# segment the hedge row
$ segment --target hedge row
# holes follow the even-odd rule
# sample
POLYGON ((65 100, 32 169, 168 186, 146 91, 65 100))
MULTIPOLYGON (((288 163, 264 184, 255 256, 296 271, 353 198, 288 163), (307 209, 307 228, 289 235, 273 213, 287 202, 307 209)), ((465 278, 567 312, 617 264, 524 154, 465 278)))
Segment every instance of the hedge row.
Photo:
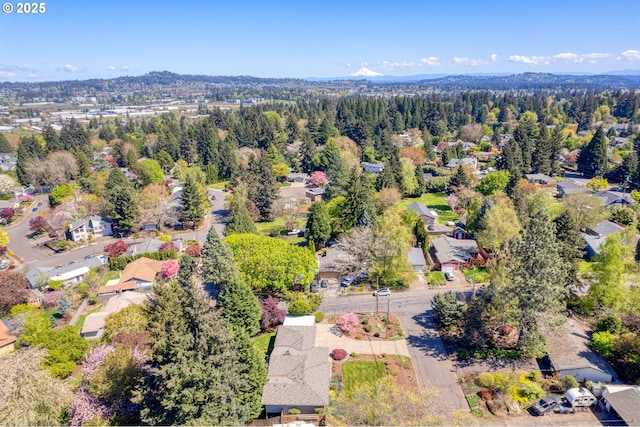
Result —
POLYGON ((123 270, 129 263, 134 261, 142 257, 150 258, 154 260, 163 261, 169 259, 177 259, 178 256, 176 250, 168 250, 170 251, 155 252, 143 253, 130 256, 126 256, 116 257, 109 258, 109 265, 111 269, 116 270, 123 270))

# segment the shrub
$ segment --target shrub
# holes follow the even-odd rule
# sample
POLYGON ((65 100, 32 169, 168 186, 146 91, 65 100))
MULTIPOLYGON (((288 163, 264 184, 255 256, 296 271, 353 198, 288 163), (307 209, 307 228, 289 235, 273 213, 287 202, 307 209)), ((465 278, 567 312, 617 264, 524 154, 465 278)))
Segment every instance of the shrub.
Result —
POLYGON ((545 393, 540 384, 532 382, 524 385, 519 391, 519 395, 526 399, 530 401, 543 397, 545 393))
POLYGON ((262 314, 260 322, 262 332, 268 332, 273 330, 278 325, 282 324, 286 316, 286 311, 279 308, 278 305, 279 301, 271 296, 259 302, 262 309, 262 314))
POLYGON ((301 413, 300 409, 296 408, 291 408, 288 410, 288 414, 291 415, 296 415, 301 414, 301 413))
POLYGON ((613 348, 613 341, 614 335, 607 331, 601 332, 596 332, 592 334, 591 346, 603 356, 607 358, 611 356, 613 348))
POLYGON ((366 325, 365 327, 365 331, 367 332, 371 332, 372 328, 372 326, 370 325, 366 325))
POLYGON ((351 358, 357 358, 358 356, 359 355, 355 352, 352 352, 350 355, 351 358))
POLYGON ((379 332, 375 332, 374 335, 374 337, 380 337, 380 333, 379 332))
POLYGON ((533 370, 528 375, 528 379, 532 381, 537 382, 541 379, 541 374, 539 371, 533 370))
POLYGON ((159 236, 159 240, 160 240, 164 242, 171 242, 171 240, 172 240, 170 235, 165 235, 167 234, 159 236))
POLYGON ((560 381, 561 381, 562 387, 565 392, 570 389, 579 387, 579 384, 577 380, 573 376, 569 375, 562 377, 560 381))
POLYGON ((325 409, 322 407, 316 407, 318 408, 314 408, 314 412, 317 414, 321 414, 325 413, 325 409))
POLYGON ((338 361, 345 359, 347 356, 347 351, 343 349, 335 349, 331 352, 330 356, 335 360, 338 361))
POLYGON ((60 280, 49 280, 49 282, 47 284, 48 287, 53 290, 56 291, 62 288, 64 281, 60 280))
POLYGON ((82 298, 87 298, 87 297, 89 293, 89 286, 85 283, 80 283, 77 288, 78 292, 81 294, 82 298))
POLYGON ((609 332, 613 334, 621 333, 623 326, 622 320, 618 316, 608 315, 601 318, 597 323, 596 328, 596 332, 609 332))
POLYGON ((107 256, 112 257, 118 257, 127 251, 129 247, 127 243, 122 240, 118 240, 110 244, 106 245, 104 249, 107 256))
POLYGON ((186 253, 192 257, 198 257, 200 256, 202 251, 201 247, 197 244, 191 244, 186 248, 186 253))
POLYGON ((324 313, 322 312, 316 312, 314 315, 316 324, 317 323, 322 322, 322 321, 324 318, 324 313))
POLYGON ((294 299, 296 300, 291 301, 288 307, 288 310, 291 315, 304 315, 308 314, 312 311, 309 303, 305 299, 299 298, 294 299))
POLYGON ((160 252, 167 251, 178 251, 178 247, 172 242, 164 242, 159 246, 159 250, 160 252))
POLYGON ((359 320, 357 315, 353 313, 347 313, 342 315, 338 318, 337 325, 343 333, 347 333, 355 329, 355 325, 359 324, 359 320))

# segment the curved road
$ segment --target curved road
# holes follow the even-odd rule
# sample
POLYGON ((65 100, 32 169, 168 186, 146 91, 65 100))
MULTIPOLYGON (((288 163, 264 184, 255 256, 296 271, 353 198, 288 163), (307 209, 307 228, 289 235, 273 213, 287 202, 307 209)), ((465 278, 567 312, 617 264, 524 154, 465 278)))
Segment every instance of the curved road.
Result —
MULTIPOLYGON (((25 271, 38 266, 57 267, 83 258, 88 255, 100 254, 104 251, 104 247, 115 240, 110 238, 98 241, 96 244, 65 252, 51 255, 35 247, 32 240, 28 238, 29 233, 29 220, 40 213, 41 209, 48 209, 48 195, 38 195, 33 205, 29 207, 25 216, 17 223, 13 224, 6 228, 10 241, 9 248, 22 260, 25 271), (37 202, 42 202, 42 206, 38 208, 38 212, 33 212, 32 208, 37 206, 37 202)), ((216 200, 212 201, 212 212, 205 220, 205 225, 195 232, 191 230, 169 233, 174 236, 197 241, 203 243, 212 224, 221 236, 226 220, 227 212, 224 208, 226 193, 220 190, 208 189, 209 196, 215 196, 216 200)), ((131 238, 124 239, 129 243, 133 243, 135 239, 131 238)))

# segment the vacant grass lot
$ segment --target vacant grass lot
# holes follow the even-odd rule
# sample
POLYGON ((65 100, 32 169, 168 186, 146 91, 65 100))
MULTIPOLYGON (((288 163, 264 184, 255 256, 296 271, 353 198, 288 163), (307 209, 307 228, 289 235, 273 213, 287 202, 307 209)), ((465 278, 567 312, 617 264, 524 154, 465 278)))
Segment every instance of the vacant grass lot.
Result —
POLYGON ((407 209, 407 205, 414 202, 417 202, 422 204, 438 213, 438 221, 441 225, 445 225, 449 221, 458 222, 458 216, 450 208, 446 201, 446 193, 442 192, 436 193, 426 193, 419 197, 415 198, 407 198, 402 200, 398 206, 398 211, 403 211, 407 209))
POLYGON ((350 362, 346 362, 342 367, 344 390, 350 394, 357 385, 367 383, 372 384, 377 380, 385 376, 386 373, 384 364, 382 362, 366 361, 354 361, 350 362))

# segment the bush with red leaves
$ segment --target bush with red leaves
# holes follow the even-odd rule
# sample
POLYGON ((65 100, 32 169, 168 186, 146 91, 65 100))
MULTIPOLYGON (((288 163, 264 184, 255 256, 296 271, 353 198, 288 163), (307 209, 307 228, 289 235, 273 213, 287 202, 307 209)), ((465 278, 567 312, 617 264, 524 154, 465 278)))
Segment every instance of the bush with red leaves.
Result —
POLYGON ((129 247, 127 243, 122 240, 117 240, 116 242, 106 245, 104 249, 107 256, 112 257, 118 257, 127 251, 129 247))
POLYGON ((186 250, 186 252, 189 256, 194 257, 199 257, 201 254, 202 250, 200 246, 196 244, 192 244, 194 245, 189 245, 186 250))
POLYGON ((177 253, 178 249, 177 246, 172 242, 165 242, 161 244, 158 250, 161 252, 168 251, 176 251, 177 253))
POLYGON ((335 349, 331 352, 330 356, 335 360, 338 361, 345 359, 347 356, 347 351, 343 349, 335 349))
POLYGON ((509 335, 513 332, 513 328, 511 325, 507 324, 504 324, 499 326, 499 330, 502 335, 509 335))

